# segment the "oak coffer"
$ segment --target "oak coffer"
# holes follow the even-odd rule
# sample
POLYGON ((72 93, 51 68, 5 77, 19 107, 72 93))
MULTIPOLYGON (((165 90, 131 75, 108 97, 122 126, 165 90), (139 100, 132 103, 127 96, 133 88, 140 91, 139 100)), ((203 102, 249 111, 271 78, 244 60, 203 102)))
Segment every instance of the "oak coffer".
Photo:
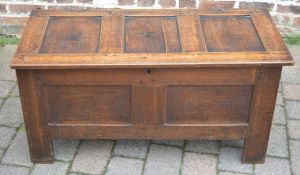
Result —
POLYGON ((252 10, 242 10, 222 12, 204 12, 197 10, 133 10, 108 9, 88 11, 33 11, 28 21, 20 44, 10 66, 16 70, 32 162, 51 162, 53 158, 52 139, 205 139, 210 140, 245 139, 242 161, 246 163, 260 163, 264 162, 282 66, 292 65, 293 61, 280 35, 267 12, 252 10))

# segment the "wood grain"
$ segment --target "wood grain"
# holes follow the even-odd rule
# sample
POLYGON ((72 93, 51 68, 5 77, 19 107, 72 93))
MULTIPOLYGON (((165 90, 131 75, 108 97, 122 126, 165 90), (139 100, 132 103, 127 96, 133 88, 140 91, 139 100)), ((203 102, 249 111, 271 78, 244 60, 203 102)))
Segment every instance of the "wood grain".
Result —
POLYGON ((203 52, 207 51, 207 50, 204 39, 202 35, 202 31, 199 20, 198 16, 190 15, 183 15, 177 17, 178 19, 178 23, 181 36, 181 42, 183 52, 203 52))
POLYGON ((17 52, 17 53, 30 54, 36 54, 39 52, 40 46, 42 42, 45 30, 48 23, 48 17, 32 17, 28 19, 27 23, 22 36, 21 41, 18 47, 17 52))
POLYGON ((100 52, 107 53, 119 53, 123 52, 124 46, 123 47, 124 24, 124 20, 122 16, 105 16, 104 18, 103 16, 102 27, 100 43, 100 52))
POLYGON ((245 140, 244 152, 243 153, 242 162, 247 163, 262 163, 264 162, 267 149, 269 136, 270 132, 277 94, 279 83, 281 71, 281 67, 275 67, 273 68, 260 68, 257 70, 257 74, 255 83, 249 119, 249 131, 247 132, 247 136, 245 140))
POLYGON ((252 23, 250 16, 229 16, 231 17, 225 16, 201 16, 200 20, 201 19, 204 31, 204 35, 207 47, 209 52, 216 52, 249 51, 265 51, 264 47, 260 40, 252 23))
POLYGON ((188 85, 180 86, 176 86, 168 86, 166 96, 167 120, 167 124, 175 124, 179 126, 183 124, 212 123, 225 123, 229 124, 242 123, 247 123, 248 121, 249 109, 251 101, 252 93, 252 86, 186 86, 188 85))
POLYGON ((50 17, 49 21, 41 47, 39 52, 42 53, 96 53, 98 50, 99 39, 101 24, 101 17, 76 17, 78 18, 70 17, 50 17))

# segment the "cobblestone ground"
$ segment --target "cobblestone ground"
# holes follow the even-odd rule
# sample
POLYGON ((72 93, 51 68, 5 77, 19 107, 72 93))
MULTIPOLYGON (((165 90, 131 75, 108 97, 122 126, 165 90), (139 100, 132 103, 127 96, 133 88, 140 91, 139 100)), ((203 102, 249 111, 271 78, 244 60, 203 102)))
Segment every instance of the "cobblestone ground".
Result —
POLYGON ((21 175, 25 174, 42 175, 48 174, 59 175, 70 174, 74 175, 78 174, 139 175, 137 174, 154 175, 174 175, 178 174, 211 175, 217 174, 222 175, 245 175, 249 174, 266 175, 300 175, 300 64, 300 46, 288 46, 298 63, 292 67, 285 67, 282 74, 281 85, 278 93, 276 109, 265 164, 247 165, 240 163, 243 141, 197 141, 193 140, 181 141, 149 140, 135 141, 120 140, 116 141, 108 140, 89 141, 79 140, 58 140, 54 141, 54 149, 56 161, 54 164, 32 164, 30 161, 18 91, 15 74, 9 67, 9 62, 17 46, 8 46, 4 47, 0 47, 0 154, 0 175, 21 175))

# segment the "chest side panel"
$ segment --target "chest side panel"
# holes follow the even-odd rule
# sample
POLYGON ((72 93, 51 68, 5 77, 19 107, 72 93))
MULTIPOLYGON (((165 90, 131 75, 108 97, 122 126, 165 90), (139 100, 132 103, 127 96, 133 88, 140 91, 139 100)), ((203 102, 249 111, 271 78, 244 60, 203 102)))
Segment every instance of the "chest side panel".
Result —
POLYGON ((265 51, 264 47, 257 33, 253 24, 250 16, 202 16, 200 17, 203 27, 204 35, 207 46, 209 52, 230 52, 234 51, 238 52, 245 51, 265 51))

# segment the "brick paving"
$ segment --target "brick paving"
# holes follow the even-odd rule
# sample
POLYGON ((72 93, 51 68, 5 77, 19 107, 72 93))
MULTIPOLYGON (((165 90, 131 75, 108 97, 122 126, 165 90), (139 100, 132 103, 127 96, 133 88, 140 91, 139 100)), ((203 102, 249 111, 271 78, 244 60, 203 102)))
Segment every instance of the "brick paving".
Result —
POLYGON ((26 136, 22 116, 19 94, 14 71, 9 68, 9 63, 16 46, 6 46, 8 49, 4 52, 0 53, 0 167, 0 175, 25 175, 29 174, 34 175, 44 174, 53 175, 78 175, 82 174, 113 175, 137 175, 141 174, 146 175, 177 175, 262 175, 300 175, 300 133, 298 128, 300 127, 300 55, 298 51, 300 47, 290 46, 292 54, 295 53, 296 65, 292 67, 285 67, 282 74, 281 83, 278 95, 268 150, 265 164, 260 164, 254 165, 240 163, 243 144, 243 140, 231 141, 205 141, 189 140, 183 141, 177 140, 173 141, 159 140, 120 140, 116 141, 108 140, 87 141, 81 140, 54 140, 54 152, 56 160, 54 164, 32 164, 30 160, 26 136))

